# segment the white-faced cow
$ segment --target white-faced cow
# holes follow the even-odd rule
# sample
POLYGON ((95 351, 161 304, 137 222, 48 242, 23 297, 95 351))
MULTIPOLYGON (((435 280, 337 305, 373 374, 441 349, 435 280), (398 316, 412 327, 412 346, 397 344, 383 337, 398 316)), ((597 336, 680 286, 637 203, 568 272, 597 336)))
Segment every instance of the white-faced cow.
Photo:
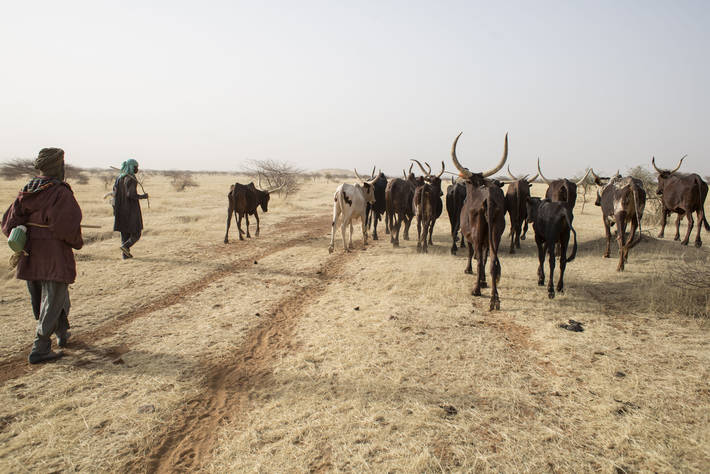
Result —
POLYGON ((505 196, 506 210, 509 216, 510 222, 510 235, 511 239, 510 250, 511 254, 515 253, 515 248, 520 249, 520 240, 525 240, 525 236, 528 228, 526 204, 530 197, 530 189, 538 174, 529 179, 525 176, 519 178, 513 175, 508 165, 507 170, 512 181, 508 182, 508 187, 505 196))
POLYGON ((538 285, 543 287, 545 283, 544 264, 545 256, 549 254, 549 274, 548 297, 553 299, 555 295, 554 282, 555 254, 555 246, 559 243, 560 275, 556 289, 558 293, 564 292, 564 275, 566 264, 575 258, 577 250, 576 232, 572 225, 572 210, 565 202, 554 202, 548 199, 534 198, 528 199, 527 206, 527 219, 533 226, 538 252, 539 263, 538 272, 538 285), (572 253, 568 258, 566 254, 569 241, 570 231, 574 234, 574 241, 572 253))
POLYGON ((501 268, 498 256, 498 250, 501 237, 505 227, 505 198, 500 187, 503 183, 487 179, 502 168, 507 158, 508 150, 508 139, 506 133, 503 155, 499 163, 493 169, 480 173, 474 173, 461 165, 456 157, 456 146, 461 134, 453 141, 451 152, 452 161, 459 171, 462 178, 466 179, 466 197, 461 212, 460 225, 468 246, 468 265, 465 272, 472 273, 472 258, 475 252, 477 263, 477 273, 476 284, 472 292, 473 296, 480 296, 482 287, 486 287, 485 274, 485 260, 490 256, 491 291, 490 310, 500 310, 500 301, 497 289, 497 285, 501 275, 501 268))
POLYGON ((641 180, 631 177, 623 177, 618 173, 611 178, 599 177, 592 169, 591 173, 598 188, 595 204, 601 207, 606 236, 606 249, 603 257, 608 258, 610 254, 611 233, 610 227, 615 224, 617 228, 617 239, 619 246, 619 262, 616 271, 623 271, 628 258, 629 249, 633 248, 641 239, 641 223, 646 201, 646 194, 641 180), (631 228, 628 243, 626 239, 626 225, 631 222, 631 228), (639 231, 638 239, 633 240, 637 227, 639 231))
POLYGON ((349 252, 353 247, 352 239, 353 231, 353 219, 361 219, 363 238, 363 246, 367 246, 366 203, 375 203, 374 187, 373 183, 377 178, 368 181, 359 176, 355 169, 356 178, 363 183, 353 185, 345 183, 338 186, 334 195, 333 215, 331 239, 329 249, 329 253, 334 252, 334 242, 336 225, 340 222, 343 245, 345 252, 349 252), (349 224, 350 230, 350 236, 349 243, 346 243, 346 228, 349 224))
POLYGON ((706 231, 710 231, 710 226, 705 216, 704 205, 708 192, 708 186, 697 173, 687 174, 677 172, 683 162, 684 156, 679 162, 677 167, 672 170, 659 169, 655 164, 655 157, 652 158, 652 164, 658 175, 658 185, 657 192, 661 197, 663 208, 661 227, 658 237, 663 237, 668 213, 679 213, 676 225, 676 240, 679 240, 679 227, 680 219, 684 216, 689 220, 686 234, 681 244, 687 246, 694 224, 692 213, 696 213, 698 221, 698 228, 694 245, 699 248, 702 244, 701 235, 701 227, 705 227, 706 231))

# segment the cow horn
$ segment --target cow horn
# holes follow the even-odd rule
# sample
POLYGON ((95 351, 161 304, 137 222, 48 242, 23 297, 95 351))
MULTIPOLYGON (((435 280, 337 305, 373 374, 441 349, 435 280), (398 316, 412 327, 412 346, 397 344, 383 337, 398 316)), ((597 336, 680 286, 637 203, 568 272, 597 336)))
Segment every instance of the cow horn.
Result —
POLYGON ((427 176, 431 176, 431 167, 428 162, 424 162, 425 166, 426 166, 428 171, 427 172, 427 176))
POLYGON ((595 182, 599 180, 600 179, 598 175, 594 172, 592 168, 590 168, 590 171, 595 181, 595 182))
POLYGON ((576 182, 578 183, 575 183, 579 186, 580 185, 582 185, 587 178, 591 171, 591 168, 589 168, 583 178, 576 182))
POLYGON ((281 189, 286 186, 286 183, 282 183, 281 185, 267 191, 269 193, 273 193, 281 189))
MULTIPOLYGON (((417 163, 420 168, 425 175, 426 175, 430 174, 428 173, 427 172, 419 161, 415 159, 410 159, 410 161, 417 163)), ((410 171, 411 173, 411 169, 410 167, 410 171)))
POLYGON ((407 175, 404 169, 401 171, 403 171, 403 175, 405 180, 407 179, 407 175))
POLYGON ((540 173, 536 173, 533 178, 529 179, 526 178, 526 180, 528 183, 532 183, 538 178, 539 174, 540 173))
POLYGON ((462 176, 468 178, 473 174, 469 170, 463 167, 458 160, 456 154, 456 147, 458 140, 463 132, 460 132, 455 139, 452 146, 451 153, 452 160, 456 168, 458 169, 462 176))
POLYGON ((452 185, 455 184, 455 180, 454 176, 451 176, 451 181, 452 185))
POLYGON ((539 175, 543 180, 546 184, 550 184, 550 181, 546 178, 544 176, 541 171, 540 166, 540 158, 538 157, 537 165, 538 169, 538 173, 539 175))
POLYGON ((263 189, 261 185, 261 173, 258 173, 258 185, 259 189, 263 189))
POLYGON ((441 172, 435 177, 440 178, 442 176, 445 170, 445 165, 443 159, 441 163, 442 164, 442 168, 441 172))
POLYGON ((356 177, 359 181, 361 181, 365 182, 366 180, 360 176, 355 168, 354 169, 354 170, 356 177))
POLYGON ((677 171, 681 166, 682 162, 687 155, 686 153, 680 160, 677 166, 674 170, 670 171, 671 174, 677 171))
POLYGON ((508 151, 508 136, 507 132, 505 136, 504 147, 504 151, 500 161, 496 167, 481 174, 485 178, 491 176, 499 171, 504 165, 507 159, 508 151))
POLYGON ((513 180, 515 181, 519 179, 515 177, 512 173, 510 169, 509 164, 508 164, 507 168, 508 174, 512 180, 513 180))

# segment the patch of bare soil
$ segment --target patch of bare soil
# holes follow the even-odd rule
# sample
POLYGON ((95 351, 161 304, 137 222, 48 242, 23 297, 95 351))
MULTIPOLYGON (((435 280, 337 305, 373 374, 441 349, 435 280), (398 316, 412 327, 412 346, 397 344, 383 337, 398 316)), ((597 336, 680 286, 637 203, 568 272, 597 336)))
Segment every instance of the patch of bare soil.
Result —
MULTIPOLYGON (((341 253, 330 257, 322 267, 317 280, 300 291, 284 299, 271 309, 270 317, 251 330, 244 345, 231 356, 213 361, 205 361, 204 366, 206 377, 204 391, 197 397, 186 402, 181 411, 176 414, 174 421, 159 438, 162 442, 153 448, 144 459, 135 460, 126 467, 130 470, 144 470, 163 473, 193 471, 204 465, 215 443, 217 428, 248 408, 250 392, 270 377, 273 362, 279 359, 282 354, 292 350, 291 337, 298 320, 311 302, 323 294, 330 280, 337 279, 342 268, 357 253, 341 253)), ((321 459, 318 465, 322 467, 329 464, 321 459)))

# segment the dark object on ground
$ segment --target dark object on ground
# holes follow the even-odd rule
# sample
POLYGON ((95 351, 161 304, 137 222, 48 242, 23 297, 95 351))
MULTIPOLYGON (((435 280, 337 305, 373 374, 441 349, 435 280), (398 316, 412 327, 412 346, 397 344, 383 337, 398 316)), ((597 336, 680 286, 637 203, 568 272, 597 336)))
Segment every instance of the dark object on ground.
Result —
POLYGON ((64 355, 62 351, 57 352, 51 351, 47 353, 36 353, 34 352, 30 354, 28 360, 30 364, 37 364, 43 362, 59 359, 64 355))
POLYGON ((563 323, 559 324, 560 328, 575 332, 584 332, 583 323, 570 319, 568 324, 563 323))

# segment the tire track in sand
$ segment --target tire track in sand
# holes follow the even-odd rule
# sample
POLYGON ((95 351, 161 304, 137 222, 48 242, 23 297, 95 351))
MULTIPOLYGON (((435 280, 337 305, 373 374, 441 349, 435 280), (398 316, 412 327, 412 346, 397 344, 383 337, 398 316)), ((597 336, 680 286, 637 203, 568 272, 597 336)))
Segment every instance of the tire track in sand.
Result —
MULTIPOLYGON (((250 266, 254 260, 259 260, 293 246, 301 244, 308 240, 321 237, 330 226, 332 217, 328 215, 324 215, 298 219, 296 218, 277 227, 280 233, 296 230, 299 234, 284 241, 276 241, 268 245, 267 249, 245 255, 240 252, 238 259, 222 265, 198 279, 184 284, 174 289, 169 289, 167 293, 140 307, 122 314, 86 332, 74 333, 70 343, 70 347, 88 347, 95 346, 96 342, 112 336, 117 333, 126 325, 140 318, 182 302, 189 297, 199 293, 212 283, 229 276, 241 268, 250 266)), ((0 385, 29 373, 43 369, 43 365, 35 366, 28 365, 27 355, 31 349, 31 345, 27 345, 20 353, 0 361, 0 385)), ((81 352, 71 351, 74 355, 81 352)), ((224 252, 221 247, 219 252, 224 252)))
POLYGON ((186 402, 182 408, 176 412, 173 423, 155 438, 162 441, 139 460, 135 460, 126 466, 126 470, 164 473, 196 471, 204 467, 211 456, 220 426, 226 421, 249 409, 249 393, 272 374, 274 364, 283 353, 291 349, 291 339, 299 319, 311 304, 326 291, 328 282, 338 277, 347 263, 360 252, 334 254, 326 259, 317 280, 296 293, 279 301, 271 311, 272 316, 251 329, 244 343, 232 357, 207 364, 205 390, 197 397, 186 402))

